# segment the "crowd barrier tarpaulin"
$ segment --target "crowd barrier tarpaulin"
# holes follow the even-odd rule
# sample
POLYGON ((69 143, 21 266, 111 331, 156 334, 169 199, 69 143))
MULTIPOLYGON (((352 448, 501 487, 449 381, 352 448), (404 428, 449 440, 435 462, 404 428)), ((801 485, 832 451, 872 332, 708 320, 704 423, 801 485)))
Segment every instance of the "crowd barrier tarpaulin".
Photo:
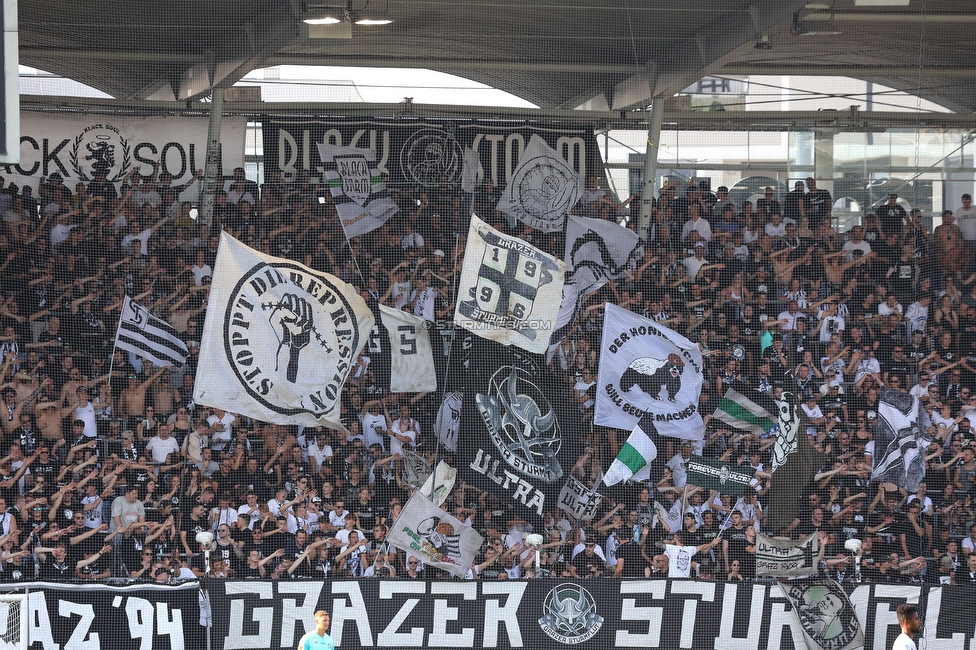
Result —
MULTIPOLYGON (((78 182, 89 182, 97 171, 105 171, 107 180, 118 183, 134 169, 144 176, 152 174, 154 167, 173 176, 173 185, 181 185, 192 179, 194 172, 205 167, 208 126, 208 118, 156 117, 128 117, 108 115, 57 115, 26 112, 21 114, 21 162, 17 165, 1 167, 8 182, 36 187, 41 177, 59 173, 71 189, 78 182)), ((220 148, 223 174, 230 175, 234 167, 244 167, 245 118, 224 118, 221 125, 220 148)), ((199 183, 194 183, 181 196, 181 200, 192 200, 200 191, 199 183)))
MULTIPOLYGON (((325 608, 333 614, 330 632, 339 648, 532 648, 537 650, 571 646, 586 648, 624 647, 747 650, 805 648, 800 625, 781 589, 773 583, 734 583, 687 580, 634 580, 426 581, 364 579, 337 581, 208 581, 212 615, 211 650, 294 648, 313 620, 314 610, 325 608)), ((134 585, 126 587, 33 583, 29 588, 31 650, 150 650, 205 649, 207 628, 201 626, 200 592, 196 583, 179 586, 134 585)), ((908 602, 921 604, 928 650, 956 650, 971 647, 976 637, 976 589, 965 586, 926 587, 886 585, 844 585, 864 631, 864 648, 889 648, 899 633, 896 614, 897 605, 908 602)), ((24 593, 24 586, 3 585, 0 592, 24 593)))
MULTIPOLYGON (((332 613, 331 634, 338 648, 554 648, 570 646, 585 648, 627 647, 738 650, 805 648, 802 629, 781 589, 773 583, 734 583, 685 580, 614 580, 447 581, 363 580, 324 582, 282 581, 223 582, 210 587, 215 624, 213 643, 214 649, 293 648, 313 621, 314 611, 323 607, 332 613)), ((976 589, 965 587, 924 587, 900 585, 845 585, 864 631, 865 648, 889 648, 899 633, 895 610, 903 602, 921 603, 925 617, 928 650, 968 649, 976 634, 976 589)))
POLYGON ((269 117, 262 118, 264 169, 267 178, 275 171, 281 172, 286 182, 293 182, 301 170, 309 170, 312 178, 322 178, 325 168, 315 144, 368 148, 376 151, 376 169, 389 177, 391 188, 410 187, 435 188, 442 175, 446 176, 450 187, 459 187, 462 177, 465 147, 469 147, 477 154, 480 165, 478 180, 492 179, 496 187, 503 187, 510 181, 522 154, 533 135, 540 135, 583 179, 603 168, 592 126, 577 128, 550 128, 498 121, 482 122, 467 120, 406 121, 362 120, 301 120, 269 117))
POLYGON ((149 584, 118 587, 97 584, 71 585, 32 582, 30 585, 3 585, 1 593, 27 593, 30 612, 28 631, 31 650, 184 650, 190 648, 205 648, 206 628, 201 625, 201 605, 199 584, 192 583, 176 586, 160 586, 149 584))

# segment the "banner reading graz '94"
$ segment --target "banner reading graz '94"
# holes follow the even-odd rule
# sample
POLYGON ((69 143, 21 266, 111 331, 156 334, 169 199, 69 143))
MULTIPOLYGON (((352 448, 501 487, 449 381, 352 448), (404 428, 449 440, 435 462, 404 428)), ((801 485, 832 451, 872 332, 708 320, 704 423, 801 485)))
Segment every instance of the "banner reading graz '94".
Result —
POLYGON ((301 170, 309 170, 313 179, 321 179, 325 169, 318 152, 317 143, 372 149, 376 151, 376 169, 389 177, 390 187, 437 187, 442 175, 447 177, 449 186, 456 189, 460 186, 465 147, 469 147, 477 153, 481 168, 478 177, 479 182, 490 177, 499 188, 508 183, 526 146, 533 135, 539 135, 569 163, 584 179, 602 168, 592 124, 583 124, 577 129, 542 128, 518 123, 457 121, 447 120, 410 122, 374 120, 326 121, 286 120, 266 116, 262 121, 265 176, 279 170, 287 183, 293 181, 301 170))

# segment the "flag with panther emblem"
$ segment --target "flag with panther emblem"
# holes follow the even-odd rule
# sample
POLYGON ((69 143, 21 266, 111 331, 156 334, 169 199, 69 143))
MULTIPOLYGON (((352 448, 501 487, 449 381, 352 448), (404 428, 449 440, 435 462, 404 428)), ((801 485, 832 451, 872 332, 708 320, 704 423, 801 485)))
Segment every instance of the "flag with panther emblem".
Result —
POLYGON ((476 216, 472 215, 458 290, 455 324, 480 336, 507 345, 514 345, 535 353, 546 352, 561 300, 565 263, 517 238, 508 236, 490 227, 476 216))
POLYGON ((697 345, 681 335, 648 319, 608 303, 605 312, 595 408, 595 424, 631 430, 646 416, 660 435, 689 439, 702 439, 704 431, 703 421, 698 409, 698 402, 703 380, 703 364, 701 352, 697 345))
POLYGON ((317 147, 321 158, 326 167, 324 174, 346 237, 350 238, 367 233, 381 226, 398 211, 398 206, 389 195, 380 172, 376 167, 376 152, 370 149, 318 143, 317 147))

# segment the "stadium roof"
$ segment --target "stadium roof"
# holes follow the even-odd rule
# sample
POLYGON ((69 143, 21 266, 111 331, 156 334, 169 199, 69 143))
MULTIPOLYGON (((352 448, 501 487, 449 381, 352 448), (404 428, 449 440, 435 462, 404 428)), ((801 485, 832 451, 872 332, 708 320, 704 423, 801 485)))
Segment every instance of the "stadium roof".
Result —
MULTIPOLYGON (((347 0, 225 0, 159 2, 28 0, 19 4, 20 63, 83 82, 120 100, 182 101, 207 97, 212 86, 229 87, 254 68, 293 64, 425 68, 460 75, 517 95, 545 109, 587 108, 616 111, 645 107, 653 96, 669 97, 705 75, 783 74, 834 75, 861 78, 920 95, 959 113, 976 111, 976 86, 973 82, 972 34, 976 17, 976 3, 953 0, 687 0, 675 3, 658 0, 484 0, 388 0, 393 24, 381 26, 339 25, 340 38, 311 38, 303 19, 315 4, 345 4, 347 0)), ((385 0, 354 0, 351 9, 387 7, 385 0)))

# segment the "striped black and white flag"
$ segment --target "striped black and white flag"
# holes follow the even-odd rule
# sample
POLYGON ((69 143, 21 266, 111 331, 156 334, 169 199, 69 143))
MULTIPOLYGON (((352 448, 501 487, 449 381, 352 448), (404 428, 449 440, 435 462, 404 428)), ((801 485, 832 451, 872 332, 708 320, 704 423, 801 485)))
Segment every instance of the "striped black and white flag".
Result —
POLYGON ((145 359, 151 360, 156 366, 183 366, 189 354, 187 346, 180 338, 176 330, 166 322, 152 315, 147 308, 135 302, 126 295, 115 342, 116 347, 133 353, 145 359))

